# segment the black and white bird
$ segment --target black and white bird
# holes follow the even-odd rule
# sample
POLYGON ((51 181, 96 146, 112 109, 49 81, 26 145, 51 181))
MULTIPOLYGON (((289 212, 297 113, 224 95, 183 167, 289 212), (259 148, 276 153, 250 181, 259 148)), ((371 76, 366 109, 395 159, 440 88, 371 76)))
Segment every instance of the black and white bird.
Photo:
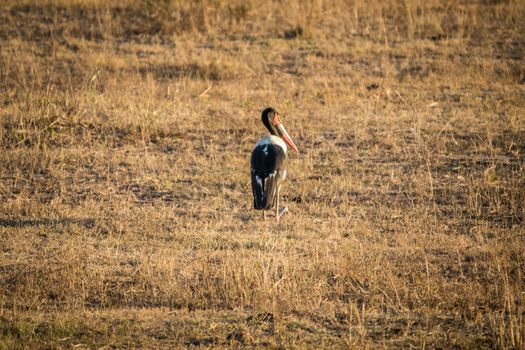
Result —
POLYGON ((287 211, 286 207, 280 210, 279 205, 279 197, 281 185, 286 176, 287 145, 296 152, 299 151, 283 125, 278 113, 274 108, 268 107, 262 113, 262 122, 269 131, 271 135, 261 138, 256 144, 252 152, 251 161, 251 177, 254 200, 254 208, 263 211, 263 217, 266 218, 266 210, 272 209, 275 205, 276 216, 276 220, 279 221, 280 217, 287 211))

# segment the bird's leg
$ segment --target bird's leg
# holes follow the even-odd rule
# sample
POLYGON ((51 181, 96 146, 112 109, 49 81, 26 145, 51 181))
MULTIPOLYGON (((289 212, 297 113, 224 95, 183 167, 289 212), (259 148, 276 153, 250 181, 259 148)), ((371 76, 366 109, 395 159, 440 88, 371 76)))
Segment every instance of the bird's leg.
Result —
POLYGON ((277 188, 276 203, 276 218, 279 223, 279 221, 281 216, 283 216, 288 210, 288 208, 287 207, 279 208, 279 203, 280 187, 281 187, 280 184, 277 188))
POLYGON ((263 208, 262 212, 263 216, 263 220, 266 220, 266 212, 263 208))
MULTIPOLYGON (((281 208, 279 212, 279 216, 283 216, 288 210, 289 209, 285 206, 281 208)), ((283 181, 286 176, 286 169, 284 172, 283 181)), ((280 188, 284 182, 284 181, 282 182, 280 188)))
POLYGON ((279 201, 280 187, 278 183, 276 190, 276 219, 278 223, 280 219, 279 206, 279 201))

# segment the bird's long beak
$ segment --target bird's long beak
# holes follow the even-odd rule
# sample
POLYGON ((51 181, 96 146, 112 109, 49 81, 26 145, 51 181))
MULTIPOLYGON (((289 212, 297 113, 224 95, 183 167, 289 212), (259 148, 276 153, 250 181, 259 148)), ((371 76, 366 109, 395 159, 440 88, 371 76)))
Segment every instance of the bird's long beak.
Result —
POLYGON ((298 149, 288 133, 282 123, 278 123, 277 126, 278 130, 281 135, 282 139, 296 152, 298 152, 298 149))

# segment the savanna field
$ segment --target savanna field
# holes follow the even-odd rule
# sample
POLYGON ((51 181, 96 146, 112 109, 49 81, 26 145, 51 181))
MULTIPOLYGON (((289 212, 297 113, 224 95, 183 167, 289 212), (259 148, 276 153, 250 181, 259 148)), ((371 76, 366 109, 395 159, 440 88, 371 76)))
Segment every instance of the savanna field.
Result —
POLYGON ((116 0, 5 0, 0 3, 0 349, 269 348, 456 348, 524 349, 525 342, 525 1, 455 1, 215 0, 116 0), (256 141, 267 132, 260 120, 261 111, 270 105, 278 110, 301 153, 291 153, 280 201, 290 209, 279 224, 252 209, 249 156, 256 141))

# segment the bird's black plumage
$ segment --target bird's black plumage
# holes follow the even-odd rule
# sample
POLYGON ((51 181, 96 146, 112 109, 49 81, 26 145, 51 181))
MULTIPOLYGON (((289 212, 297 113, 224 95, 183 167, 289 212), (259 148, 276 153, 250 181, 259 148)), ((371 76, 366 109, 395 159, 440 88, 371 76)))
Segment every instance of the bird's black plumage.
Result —
POLYGON ((284 167, 286 162, 286 154, 284 149, 278 145, 269 142, 257 145, 252 152, 251 163, 251 169, 252 187, 254 199, 254 209, 267 210, 272 208, 274 204, 276 192, 281 180, 285 173, 284 167))

